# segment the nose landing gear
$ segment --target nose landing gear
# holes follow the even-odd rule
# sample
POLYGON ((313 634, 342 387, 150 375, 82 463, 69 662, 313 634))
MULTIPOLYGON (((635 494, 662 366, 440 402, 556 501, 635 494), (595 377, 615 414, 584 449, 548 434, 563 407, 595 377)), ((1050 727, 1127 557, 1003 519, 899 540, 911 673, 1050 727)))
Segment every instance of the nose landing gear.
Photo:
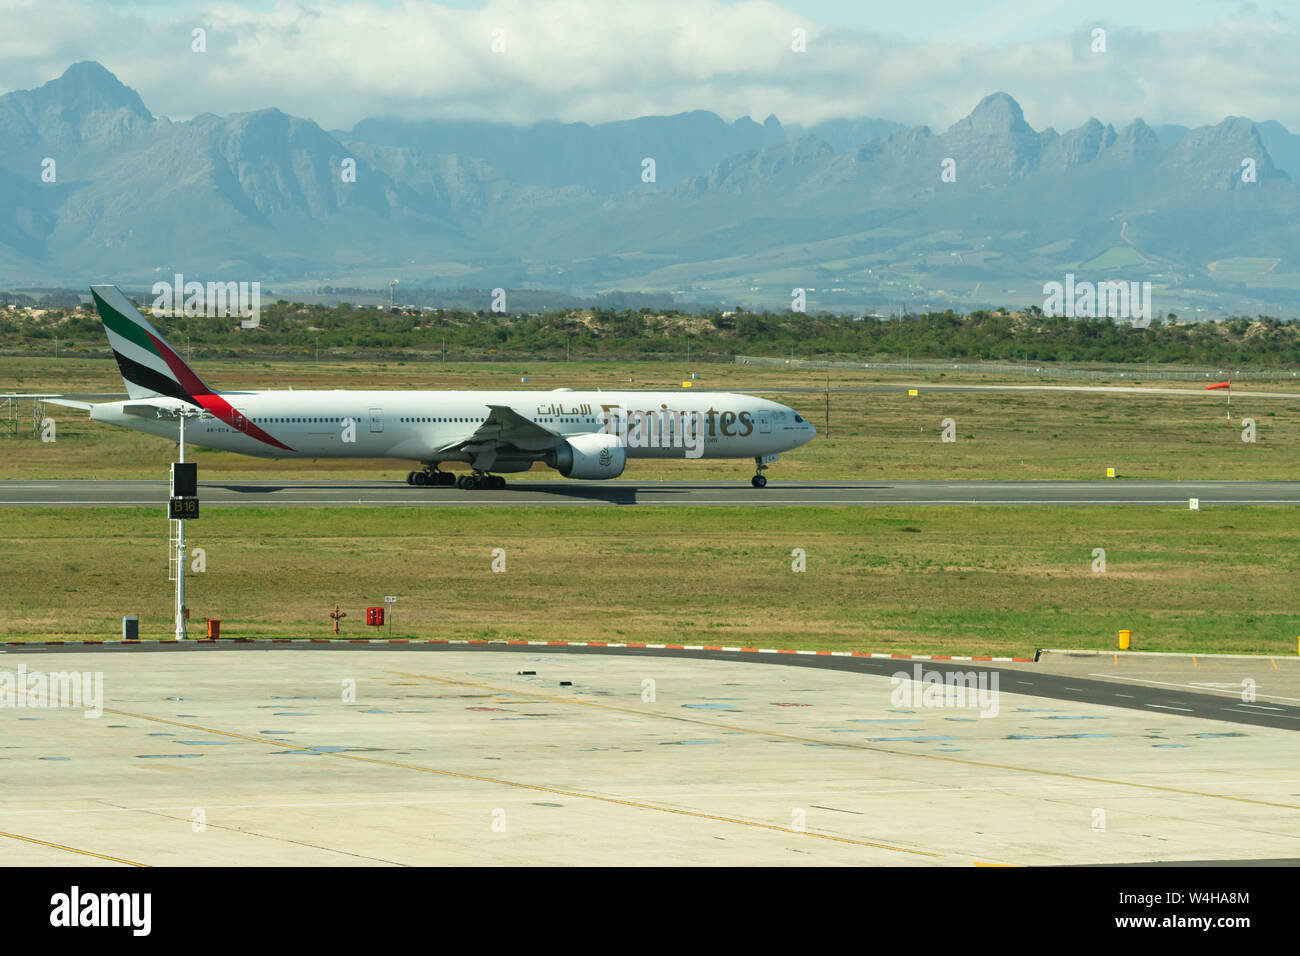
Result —
POLYGON ((754 488, 764 488, 767 484, 767 478, 761 473, 769 467, 760 456, 755 458, 756 468, 756 473, 751 479, 751 483, 754 488))

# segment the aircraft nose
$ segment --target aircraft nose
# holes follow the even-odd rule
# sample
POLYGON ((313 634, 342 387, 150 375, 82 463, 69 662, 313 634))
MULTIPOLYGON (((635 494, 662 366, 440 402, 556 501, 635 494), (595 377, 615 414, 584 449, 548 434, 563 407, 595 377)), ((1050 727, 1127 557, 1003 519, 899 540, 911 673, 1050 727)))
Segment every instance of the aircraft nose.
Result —
POLYGON ((795 437, 796 447, 806 443, 816 436, 816 429, 814 425, 806 419, 801 416, 796 416, 800 424, 800 428, 795 437))

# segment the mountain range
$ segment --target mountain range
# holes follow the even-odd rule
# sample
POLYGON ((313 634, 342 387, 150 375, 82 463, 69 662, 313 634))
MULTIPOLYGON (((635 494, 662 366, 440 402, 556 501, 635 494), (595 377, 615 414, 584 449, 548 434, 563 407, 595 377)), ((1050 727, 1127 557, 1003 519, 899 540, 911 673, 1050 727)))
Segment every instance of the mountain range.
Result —
POLYGON ((1300 140, 1277 121, 1233 117, 1199 128, 1090 121, 1064 133, 1029 126, 1016 99, 1001 91, 982 98, 969 114, 943 131, 869 118, 836 120, 805 127, 743 117, 729 123, 707 110, 599 124, 545 122, 525 127, 479 122, 366 118, 344 132, 275 109, 178 121, 153 115, 139 95, 98 63, 83 61, 37 89, 0 95, 0 283, 13 287, 110 281, 142 287, 175 273, 210 281, 261 281, 265 290, 307 290, 323 285, 531 288, 581 295, 621 290, 672 293, 686 300, 788 309, 794 288, 804 289, 809 310, 855 311, 1043 304, 1042 284, 1065 279, 1151 281, 1156 311, 1208 316, 1232 313, 1300 314, 1300 140))

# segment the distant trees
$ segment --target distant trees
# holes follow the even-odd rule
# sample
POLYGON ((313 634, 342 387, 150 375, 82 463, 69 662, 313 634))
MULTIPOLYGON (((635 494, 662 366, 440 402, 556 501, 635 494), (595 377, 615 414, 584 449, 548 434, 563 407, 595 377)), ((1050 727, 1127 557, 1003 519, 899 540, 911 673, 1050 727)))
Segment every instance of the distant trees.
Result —
MULTIPOLYGON (((164 334, 191 347, 224 351, 299 354, 320 350, 395 352, 409 349, 439 355, 444 346, 453 358, 479 355, 561 357, 565 355, 636 356, 681 355, 689 344, 693 355, 738 353, 856 358, 863 361, 906 356, 916 359, 981 359, 1014 361, 1276 366, 1300 366, 1300 323, 1263 316, 1234 316, 1224 321, 1178 324, 1175 314, 1144 329, 1104 318, 1046 317, 1037 306, 1022 312, 978 310, 966 315, 950 311, 882 318, 741 311, 697 315, 637 308, 566 309, 531 315, 443 309, 391 315, 385 307, 274 302, 262 308, 258 329, 242 329, 235 317, 169 317, 154 319, 164 334)), ((101 351, 106 347, 98 317, 74 305, 36 315, 20 305, 0 310, 3 349, 43 351, 53 338, 101 351)))

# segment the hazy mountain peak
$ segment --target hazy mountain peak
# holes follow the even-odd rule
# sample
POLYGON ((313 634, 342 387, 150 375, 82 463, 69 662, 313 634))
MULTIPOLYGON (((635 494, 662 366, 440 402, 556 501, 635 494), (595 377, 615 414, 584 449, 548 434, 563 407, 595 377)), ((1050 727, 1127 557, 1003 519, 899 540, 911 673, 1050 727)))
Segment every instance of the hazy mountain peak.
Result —
POLYGON ((1006 92, 996 92, 983 98, 967 117, 955 124, 952 128, 965 127, 985 133, 1000 131, 1017 132, 1030 129, 1023 116, 1023 112, 1018 102, 1006 92))
POLYGON ((943 143, 958 163, 984 180, 1005 180, 1023 175, 1036 165, 1045 143, 1050 143, 1054 137, 1041 138, 1025 121, 1019 104, 1006 93, 999 92, 985 96, 968 116, 952 125, 942 136, 943 143))
POLYGON ((1242 178, 1243 164, 1247 159, 1253 161, 1255 183, 1286 175, 1277 170, 1256 125, 1250 120, 1242 117, 1229 116, 1216 125, 1197 128, 1190 131, 1171 147, 1166 161, 1183 172, 1191 183, 1217 191, 1237 189, 1252 184, 1242 178))
POLYGON ((64 108, 80 113, 125 109, 147 119, 154 118, 136 91, 123 83, 111 72, 96 61, 82 61, 72 65, 59 77, 46 83, 32 92, 43 100, 57 100, 64 108))
POLYGON ((233 128, 256 129, 282 129, 301 122, 307 122, 291 116, 274 107, 240 113, 232 114, 226 119, 226 123, 233 128))
POLYGON ((1221 159, 1248 155, 1250 150, 1256 150, 1254 158, 1258 159, 1258 153, 1265 152, 1257 127, 1252 121, 1239 117, 1227 117, 1218 124, 1192 129, 1171 148, 1171 157, 1178 159, 1187 159, 1199 162, 1217 162, 1221 159))
POLYGON ((1116 145, 1130 144, 1142 149, 1160 149, 1161 145, 1156 132, 1139 117, 1119 131, 1116 140, 1116 145))
POLYGON ((1058 136, 1049 134, 1051 130, 1045 130, 1041 139, 1044 145, 1043 163, 1050 168, 1072 169, 1093 161, 1101 151, 1111 146, 1117 137, 1112 126, 1103 124, 1095 118, 1091 118, 1082 125, 1058 136))
POLYGON ((65 160, 86 149, 116 147, 155 121, 139 96, 98 63, 87 61, 72 65, 59 77, 33 90, 19 90, 0 96, 0 140, 6 147, 0 154, 0 164, 29 169, 44 157, 65 160))

